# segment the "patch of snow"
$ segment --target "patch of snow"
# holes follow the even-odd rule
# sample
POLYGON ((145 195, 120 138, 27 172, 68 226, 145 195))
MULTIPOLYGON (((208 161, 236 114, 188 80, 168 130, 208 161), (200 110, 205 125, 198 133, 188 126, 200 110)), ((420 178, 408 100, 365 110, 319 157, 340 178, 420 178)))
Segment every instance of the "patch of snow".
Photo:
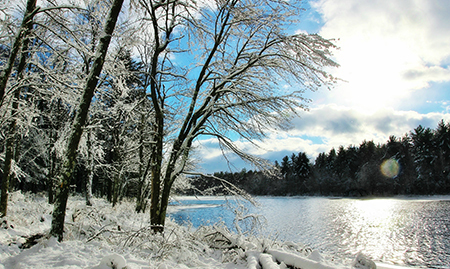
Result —
POLYGON ((323 260, 323 258, 318 250, 313 250, 309 256, 308 255, 308 259, 318 262, 322 262, 323 260))
POLYGON ((111 254, 106 256, 101 260, 100 264, 92 268, 93 269, 122 269, 126 267, 126 262, 123 256, 116 254, 111 254))
POLYGON ((281 261, 288 265, 299 268, 306 269, 326 269, 339 268, 339 267, 327 265, 327 264, 308 259, 308 258, 298 255, 284 251, 272 249, 267 252, 272 255, 277 261, 281 262, 281 261))

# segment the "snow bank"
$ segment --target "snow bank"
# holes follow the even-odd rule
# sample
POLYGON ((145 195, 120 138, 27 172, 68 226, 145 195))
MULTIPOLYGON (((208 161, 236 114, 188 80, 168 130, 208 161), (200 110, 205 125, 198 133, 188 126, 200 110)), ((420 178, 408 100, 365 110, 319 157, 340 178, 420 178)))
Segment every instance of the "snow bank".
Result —
MULTIPOLYGON (((259 269, 286 268, 290 266, 307 269, 350 268, 342 265, 329 263, 331 259, 294 242, 280 242, 268 239, 240 235, 230 232, 224 224, 219 223, 212 226, 203 226, 196 229, 178 225, 167 219, 165 234, 153 234, 149 225, 149 215, 135 213, 133 201, 124 201, 114 207, 102 199, 93 199, 93 206, 86 206, 83 197, 70 197, 68 203, 65 230, 65 240, 60 243, 54 238, 48 238, 51 222, 52 205, 48 205, 44 197, 16 192, 10 195, 8 216, 0 220, 0 269, 53 268, 85 268, 104 269, 117 268, 136 269, 156 268, 160 269, 211 268, 259 269)), ((353 264, 354 268, 369 269, 372 261, 359 254, 353 264)), ((402 267, 377 264, 377 268, 386 269, 398 269, 402 267)))

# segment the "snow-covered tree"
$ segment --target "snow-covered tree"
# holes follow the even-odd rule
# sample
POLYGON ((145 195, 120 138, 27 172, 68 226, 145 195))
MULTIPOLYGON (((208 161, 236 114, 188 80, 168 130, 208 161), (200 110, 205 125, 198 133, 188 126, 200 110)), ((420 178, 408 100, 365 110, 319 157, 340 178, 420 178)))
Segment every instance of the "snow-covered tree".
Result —
MULTIPOLYGON (((33 18, 37 9, 36 8, 36 0, 29 0, 23 17, 22 23, 15 38, 7 64, 0 74, 0 105, 2 104, 5 96, 6 85, 11 74, 13 65, 20 48, 21 52, 16 74, 17 79, 20 85, 24 78, 24 74, 28 58, 28 48, 30 41, 30 37, 33 25, 33 18)), ((12 91, 10 114, 10 118, 8 121, 8 125, 6 133, 4 167, 2 173, 0 207, 0 216, 5 216, 7 213, 7 205, 9 186, 11 175, 12 173, 11 168, 14 156, 14 152, 16 136, 17 121, 16 119, 18 111, 20 93, 23 86, 17 85, 12 91)))
POLYGON ((233 0, 200 2, 196 5, 190 1, 154 1, 142 0, 138 2, 145 11, 143 23, 148 23, 152 37, 152 47, 150 51, 150 82, 148 95, 154 110, 151 156, 148 162, 151 179, 151 224, 155 231, 163 231, 171 188, 178 177, 189 169, 187 164, 194 141, 204 136, 215 137, 224 148, 263 169, 269 167, 268 163, 239 149, 231 138, 234 134, 250 141, 264 137, 266 128, 282 125, 299 108, 304 108, 303 91, 332 83, 334 79, 324 71, 325 67, 337 65, 329 57, 333 43, 317 35, 289 33, 287 28, 302 9, 297 2, 287 1, 256 0, 242 1, 233 0), (295 90, 283 90, 284 85, 291 85, 295 90))
POLYGON ((147 139, 150 123, 151 113, 148 99, 146 98, 144 72, 140 63, 133 60, 130 51, 123 45, 117 47, 117 51, 112 52, 109 57, 112 64, 105 67, 105 72, 107 76, 103 85, 99 90, 94 106, 98 108, 93 115, 99 122, 102 131, 97 135, 103 142, 105 150, 105 158, 104 162, 107 166, 108 179, 104 182, 106 186, 108 199, 115 205, 123 195, 136 196, 139 203, 143 186, 142 176, 144 155, 148 155, 148 144, 147 139))
POLYGON ((58 190, 52 217, 52 225, 50 234, 57 237, 61 241, 63 237, 64 223, 67 201, 69 193, 72 176, 75 166, 78 146, 81 138, 82 133, 88 114, 89 107, 99 79, 111 39, 123 2, 123 0, 114 0, 111 5, 110 11, 105 21, 104 28, 100 37, 97 45, 89 74, 86 79, 80 101, 75 114, 64 153, 62 169, 61 173, 58 178, 58 190))

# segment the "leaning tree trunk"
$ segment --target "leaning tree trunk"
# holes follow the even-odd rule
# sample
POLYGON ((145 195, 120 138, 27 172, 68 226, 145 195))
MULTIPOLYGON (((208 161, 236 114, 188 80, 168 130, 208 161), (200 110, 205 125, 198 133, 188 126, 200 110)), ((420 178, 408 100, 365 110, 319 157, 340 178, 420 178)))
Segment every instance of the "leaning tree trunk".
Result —
MULTIPOLYGON (((6 216, 7 212, 7 206, 8 194, 11 176, 11 167, 14 156, 14 151, 16 132, 16 125, 17 123, 16 118, 18 111, 18 105, 21 87, 15 89, 12 103, 11 116, 5 146, 5 155, 0 202, 0 216, 6 216)), ((24 16, 25 25, 23 24, 20 30, 22 43, 22 51, 19 63, 17 69, 18 79, 19 81, 23 79, 23 72, 24 72, 28 55, 29 36, 32 29, 33 23, 31 13, 34 16, 33 12, 36 8, 36 0, 30 0, 27 4, 27 10, 24 16)), ((1 83, 6 83, 0 85, 0 90, 3 90, 3 94, 7 80, 7 76, 5 81, 2 77, 1 83)), ((11 72, 9 69, 8 77, 11 72)))
POLYGON ((109 44, 124 0, 114 0, 107 18, 104 31, 99 41, 91 70, 88 76, 81 100, 76 111, 77 111, 71 129, 63 162, 62 172, 58 178, 58 190, 52 216, 52 222, 50 235, 57 237, 60 242, 63 238, 64 223, 66 208, 70 186, 76 162, 77 150, 82 133, 82 129, 86 122, 87 117, 90 104, 98 82, 98 78, 102 70, 109 44))
POLYGON ((6 88, 8 80, 12 72, 13 67, 16 60, 17 55, 23 42, 22 40, 29 34, 34 16, 40 8, 36 8, 36 0, 28 0, 26 10, 19 30, 12 45, 11 52, 5 67, 2 71, 0 75, 0 107, 3 103, 3 100, 5 96, 6 88))

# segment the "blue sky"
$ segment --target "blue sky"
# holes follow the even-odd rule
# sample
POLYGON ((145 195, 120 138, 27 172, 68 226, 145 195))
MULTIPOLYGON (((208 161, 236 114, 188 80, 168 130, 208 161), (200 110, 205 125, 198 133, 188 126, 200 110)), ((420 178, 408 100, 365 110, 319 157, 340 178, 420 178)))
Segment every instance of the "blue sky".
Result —
MULTIPOLYGON (((293 153, 306 152, 313 162, 318 154, 340 146, 358 145, 364 140, 373 140, 377 143, 385 143, 390 135, 402 136, 420 125, 435 128, 440 120, 450 121, 450 15, 450 0, 392 0, 388 1, 376 0, 318 0, 310 2, 296 30, 319 34, 326 38, 334 38, 339 49, 334 52, 334 58, 341 66, 337 69, 329 70, 333 75, 342 79, 331 91, 324 89, 306 94, 312 101, 309 106, 309 111, 300 111, 300 117, 293 120, 291 129, 285 132, 269 132, 268 138, 258 143, 259 149, 244 141, 237 141, 238 145, 249 152, 273 161, 293 153)), ((214 140, 202 140, 194 157, 201 157, 200 165, 203 172, 224 171, 229 170, 228 164, 222 157, 214 140)), ((233 169, 252 168, 235 157, 229 156, 233 169)))

